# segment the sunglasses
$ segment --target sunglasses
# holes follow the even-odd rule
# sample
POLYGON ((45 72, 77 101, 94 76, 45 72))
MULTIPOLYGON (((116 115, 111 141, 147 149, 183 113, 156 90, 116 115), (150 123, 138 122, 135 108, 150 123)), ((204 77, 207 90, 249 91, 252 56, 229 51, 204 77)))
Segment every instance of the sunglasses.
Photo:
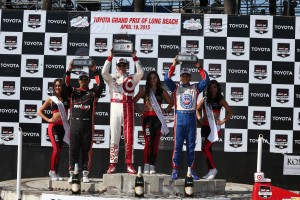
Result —
POLYGON ((118 64, 118 67, 126 67, 126 64, 118 64))
POLYGON ((90 79, 86 77, 80 77, 80 80, 83 81, 88 81, 90 79))

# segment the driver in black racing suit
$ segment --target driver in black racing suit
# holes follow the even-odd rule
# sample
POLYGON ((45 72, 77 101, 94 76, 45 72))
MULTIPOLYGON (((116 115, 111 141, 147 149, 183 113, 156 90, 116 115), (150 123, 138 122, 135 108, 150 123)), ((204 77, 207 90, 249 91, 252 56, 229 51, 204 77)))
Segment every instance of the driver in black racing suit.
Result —
POLYGON ((90 169, 91 158, 92 152, 92 147, 94 128, 94 115, 96 107, 97 102, 103 90, 104 82, 101 73, 96 70, 96 64, 88 68, 94 73, 94 77, 96 81, 96 86, 90 89, 89 88, 90 79, 88 73, 83 71, 79 75, 79 88, 77 88, 70 86, 70 78, 71 72, 73 68, 73 61, 71 61, 68 69, 65 74, 63 78, 63 86, 64 90, 67 94, 70 99, 70 132, 69 167, 70 177, 68 182, 72 182, 72 175, 74 172, 74 167, 75 163, 79 163, 79 159, 80 151, 81 149, 82 158, 81 163, 82 161, 83 182, 89 182, 88 176, 90 169))

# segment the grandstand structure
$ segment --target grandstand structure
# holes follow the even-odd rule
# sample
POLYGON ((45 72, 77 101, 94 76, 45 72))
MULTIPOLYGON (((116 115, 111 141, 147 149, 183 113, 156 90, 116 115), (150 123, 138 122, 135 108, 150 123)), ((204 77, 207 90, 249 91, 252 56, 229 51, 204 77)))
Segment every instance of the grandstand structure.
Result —
MULTIPOLYGON (((224 0, 204 0, 206 6, 203 6, 203 0, 143 0, 144 6, 144 12, 188 13, 211 13, 220 14, 224 13, 224 0)), ((72 6, 66 6, 66 0, 52 0, 52 10, 96 11, 105 12, 134 12, 134 0, 72 0, 72 6)), ((239 8, 237 7, 238 12, 235 14, 244 15, 270 15, 270 5, 269 0, 240 0, 239 8)), ((42 9, 42 0, 0 0, 0 5, 2 9, 42 9)), ((290 12, 294 10, 294 16, 300 15, 300 0, 276 0, 276 4, 275 7, 277 16, 286 15, 285 12, 290 12), (285 5, 290 5, 289 9, 285 10, 285 5)))

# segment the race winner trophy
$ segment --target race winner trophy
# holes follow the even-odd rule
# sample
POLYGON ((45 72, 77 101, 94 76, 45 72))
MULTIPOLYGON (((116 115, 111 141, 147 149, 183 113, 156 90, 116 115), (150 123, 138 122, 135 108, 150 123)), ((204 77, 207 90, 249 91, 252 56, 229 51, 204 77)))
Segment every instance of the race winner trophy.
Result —
POLYGON ((87 48, 80 48, 76 50, 75 55, 76 56, 74 60, 73 58, 73 66, 76 68, 90 67, 93 66, 94 62, 92 58, 89 57, 89 49, 87 48))
POLYGON ((180 51, 177 56, 177 61, 182 62, 190 62, 194 63, 197 62, 197 56, 192 53, 188 53, 186 48, 182 47, 181 47, 180 51))
POLYGON ((128 54, 132 53, 134 49, 133 42, 131 41, 129 36, 125 34, 117 34, 113 41, 113 52, 119 54, 128 54))

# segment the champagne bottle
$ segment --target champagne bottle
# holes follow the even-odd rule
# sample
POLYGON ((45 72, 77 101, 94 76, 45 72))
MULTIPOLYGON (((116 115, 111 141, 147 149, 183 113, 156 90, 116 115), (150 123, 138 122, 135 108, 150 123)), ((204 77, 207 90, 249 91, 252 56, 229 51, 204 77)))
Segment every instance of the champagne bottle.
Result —
POLYGON ((193 197, 194 195, 194 182, 191 171, 191 167, 188 167, 187 177, 185 179, 185 190, 184 188, 185 197, 193 197))
POLYGON ((135 180, 135 197, 144 197, 144 179, 142 175, 142 169, 140 165, 138 168, 138 172, 137 176, 135 180))
POLYGON ((72 179, 71 186, 72 194, 78 195, 76 194, 81 194, 81 185, 79 171, 78 163, 75 164, 74 174, 72 175, 72 179))

